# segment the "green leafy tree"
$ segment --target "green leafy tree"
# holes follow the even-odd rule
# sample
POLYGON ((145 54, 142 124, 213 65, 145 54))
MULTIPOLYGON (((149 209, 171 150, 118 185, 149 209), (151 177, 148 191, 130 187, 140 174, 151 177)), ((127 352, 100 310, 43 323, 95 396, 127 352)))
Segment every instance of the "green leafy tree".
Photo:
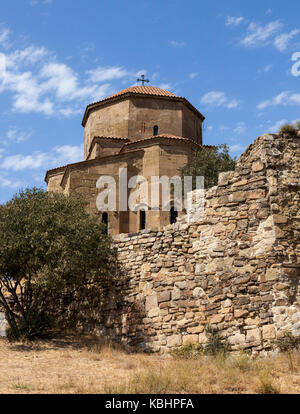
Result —
POLYGON ((234 170, 236 163, 236 159, 231 157, 229 153, 229 147, 225 144, 221 144, 217 146, 206 147, 202 147, 195 155, 191 162, 185 167, 181 171, 181 176, 193 176, 193 189, 196 185, 196 180, 195 180, 197 176, 204 176, 204 186, 206 189, 218 184, 218 177, 219 173, 227 171, 234 170))
POLYGON ((96 217, 92 217, 85 210, 83 201, 78 198, 72 198, 59 194, 48 193, 40 189, 33 188, 22 191, 5 204, 0 206, 0 305, 4 310, 9 326, 8 332, 13 339, 26 338, 30 339, 40 335, 45 329, 55 325, 75 324, 80 306, 85 303, 88 307, 101 305, 101 290, 113 273, 115 258, 115 253, 111 246, 110 239, 106 236, 103 226, 96 217))

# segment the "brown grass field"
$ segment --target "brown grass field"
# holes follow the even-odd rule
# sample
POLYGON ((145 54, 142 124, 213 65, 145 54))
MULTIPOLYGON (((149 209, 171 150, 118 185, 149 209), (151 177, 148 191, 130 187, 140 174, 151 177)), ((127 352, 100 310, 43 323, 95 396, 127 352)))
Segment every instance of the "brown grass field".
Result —
POLYGON ((275 357, 251 359, 248 355, 242 353, 235 356, 226 357, 222 356, 212 357, 182 358, 165 355, 130 353, 117 346, 100 343, 99 339, 91 337, 69 337, 62 339, 45 340, 31 343, 10 343, 5 339, 0 339, 0 394, 112 394, 123 393, 152 394, 175 393, 215 394, 272 393, 300 393, 300 353, 295 351, 281 354, 275 357))

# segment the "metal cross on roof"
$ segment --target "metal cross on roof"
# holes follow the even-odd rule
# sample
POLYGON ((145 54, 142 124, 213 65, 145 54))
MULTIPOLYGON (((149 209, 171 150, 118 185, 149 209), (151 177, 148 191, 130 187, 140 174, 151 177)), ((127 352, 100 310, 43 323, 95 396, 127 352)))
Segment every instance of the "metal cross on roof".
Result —
POLYGON ((141 75, 141 79, 139 78, 138 77, 137 82, 142 82, 142 85, 143 87, 145 82, 149 83, 150 81, 147 79, 145 79, 145 75, 141 75))

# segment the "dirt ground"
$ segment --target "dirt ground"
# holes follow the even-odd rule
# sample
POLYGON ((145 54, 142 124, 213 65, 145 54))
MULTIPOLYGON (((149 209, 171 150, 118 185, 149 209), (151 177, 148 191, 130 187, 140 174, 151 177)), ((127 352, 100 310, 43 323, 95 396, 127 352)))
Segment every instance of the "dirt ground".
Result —
POLYGON ((88 337, 70 337, 47 340, 30 343, 10 343, 5 339, 0 339, 0 394, 58 394, 135 393, 139 394, 148 393, 267 393, 300 393, 300 352, 285 353, 272 358, 252 359, 246 354, 227 357, 222 356, 212 357, 180 358, 167 355, 158 355, 127 352, 120 347, 101 343, 98 338, 88 337))

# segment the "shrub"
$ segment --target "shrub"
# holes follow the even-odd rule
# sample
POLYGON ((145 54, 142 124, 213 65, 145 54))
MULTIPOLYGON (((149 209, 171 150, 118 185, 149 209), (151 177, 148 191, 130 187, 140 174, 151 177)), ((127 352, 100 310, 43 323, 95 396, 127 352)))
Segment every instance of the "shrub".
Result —
POLYGON ((287 332, 283 337, 276 340, 274 342, 275 347, 280 348, 278 349, 282 352, 287 352, 298 348, 300 344, 300 337, 298 337, 294 336, 291 332, 287 332))
POLYGON ((273 379, 267 374, 262 374, 258 376, 259 384, 257 388, 257 392, 261 394, 280 394, 280 389, 274 385, 273 379))
POLYGON ((225 144, 218 145, 220 146, 203 147, 197 152, 189 164, 185 168, 181 169, 181 176, 193 176, 193 188, 194 190, 196 185, 195 180, 197 176, 204 176, 204 186, 206 189, 218 184, 218 176, 220 172, 230 171, 235 169, 236 159, 231 157, 229 153, 229 147, 225 144))
POLYGON ((198 345, 197 347, 195 344, 190 344, 179 347, 178 347, 170 351, 170 354, 175 357, 179 358, 188 359, 193 359, 203 355, 204 351, 202 346, 198 345))
POLYGON ((278 133, 281 134, 291 134, 293 135, 297 133, 297 130, 295 126, 290 124, 285 124, 279 129, 278 133))
POLYGON ((0 206, 0 305, 4 310, 9 327, 8 332, 9 339, 32 339, 41 335, 43 331, 55 322, 58 326, 69 325, 75 326, 79 316, 83 311, 101 305, 102 288, 113 275, 115 253, 111 246, 110 239, 106 236, 102 225, 97 218, 89 215, 82 200, 75 198, 66 197, 61 194, 48 193, 43 190, 35 188, 22 191, 6 204, 0 206))
POLYGON ((230 347, 227 341, 227 340, 221 338, 221 336, 220 331, 219 331, 215 328, 209 325, 207 325, 205 329, 205 332, 208 338, 208 341, 204 349, 205 354, 208 355, 216 355, 221 354, 225 355, 229 350, 230 347))

